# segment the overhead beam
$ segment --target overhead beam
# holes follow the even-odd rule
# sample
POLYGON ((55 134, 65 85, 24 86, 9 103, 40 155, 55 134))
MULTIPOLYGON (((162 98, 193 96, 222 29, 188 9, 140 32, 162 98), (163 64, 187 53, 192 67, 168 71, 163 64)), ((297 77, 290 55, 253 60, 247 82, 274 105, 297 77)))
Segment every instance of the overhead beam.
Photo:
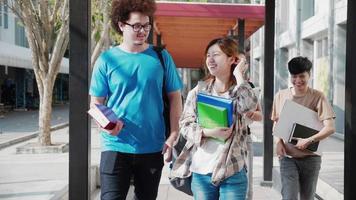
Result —
POLYGON ((188 21, 190 23, 188 24, 195 25, 228 25, 236 23, 234 19, 230 19, 212 18, 192 17, 178 17, 156 16, 155 18, 158 24, 179 24, 186 25, 188 21))
POLYGON ((187 33, 189 32, 184 33, 180 32, 179 33, 171 31, 167 32, 162 32, 163 35, 162 35, 165 40, 167 40, 167 38, 172 37, 173 40, 180 39, 191 39, 198 38, 196 39, 203 38, 209 38, 213 37, 226 35, 226 31, 216 32, 217 33, 204 34, 203 32, 197 33, 196 32, 193 36, 192 33, 194 32, 190 32, 191 34, 187 33))
POLYGON ((192 27, 186 26, 175 26, 171 25, 173 26, 160 26, 158 27, 162 30, 166 30, 163 32, 168 32, 166 31, 173 32, 179 32, 183 33, 190 32, 201 32, 205 33, 208 31, 212 33, 216 32, 220 32, 223 30, 227 30, 231 29, 232 26, 213 26, 209 27, 199 26, 192 27))
POLYGON ((219 24, 213 25, 200 25, 184 24, 178 25, 180 24, 159 24, 158 27, 162 30, 173 30, 182 32, 186 31, 190 31, 209 30, 217 30, 226 29, 230 29, 234 26, 232 24, 218 25, 219 24))
POLYGON ((243 18, 260 19, 264 19, 264 14, 265 10, 263 5, 239 4, 233 4, 211 3, 197 3, 199 2, 194 3, 174 2, 157 2, 157 7, 156 16, 173 16, 178 17, 182 16, 195 17, 200 17, 233 18, 243 18))

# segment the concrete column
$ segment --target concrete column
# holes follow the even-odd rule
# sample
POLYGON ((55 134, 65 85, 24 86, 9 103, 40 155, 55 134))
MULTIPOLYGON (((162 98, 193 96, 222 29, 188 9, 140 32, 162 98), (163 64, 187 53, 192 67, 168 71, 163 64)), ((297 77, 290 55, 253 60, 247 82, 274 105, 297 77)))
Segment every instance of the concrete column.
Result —
POLYGON ((332 105, 333 105, 334 85, 334 62, 333 58, 334 52, 334 29, 335 9, 334 11, 335 4, 334 0, 329 0, 329 17, 328 22, 329 20, 328 33, 328 47, 329 57, 328 55, 329 63, 329 74, 328 78, 329 88, 330 92, 328 94, 330 95, 327 97, 331 104, 332 105))

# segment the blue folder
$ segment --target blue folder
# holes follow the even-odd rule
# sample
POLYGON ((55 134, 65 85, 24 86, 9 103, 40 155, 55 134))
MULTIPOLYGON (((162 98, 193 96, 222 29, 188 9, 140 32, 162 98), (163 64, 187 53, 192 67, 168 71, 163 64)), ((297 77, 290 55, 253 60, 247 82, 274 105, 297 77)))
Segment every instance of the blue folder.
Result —
POLYGON ((200 102, 220 107, 225 108, 227 109, 228 121, 228 126, 230 127, 233 123, 233 103, 232 99, 223 98, 223 97, 214 96, 207 94, 202 93, 198 93, 197 98, 197 102, 200 102))

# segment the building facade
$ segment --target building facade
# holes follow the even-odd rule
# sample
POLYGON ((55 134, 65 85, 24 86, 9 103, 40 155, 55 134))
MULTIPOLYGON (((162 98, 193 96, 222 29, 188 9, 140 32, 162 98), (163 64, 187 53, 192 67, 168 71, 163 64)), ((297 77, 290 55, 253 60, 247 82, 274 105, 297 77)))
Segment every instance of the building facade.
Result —
MULTIPOLYGON (((274 84, 274 91, 288 87, 290 82, 287 64, 290 59, 296 56, 304 56, 309 58, 313 63, 311 83, 309 84, 314 88, 323 91, 333 106, 336 113, 336 132, 344 134, 345 80, 346 36, 347 0, 276 0, 275 29, 275 64, 274 69, 275 73, 274 84)), ((264 29, 262 28, 251 37, 251 79, 258 85, 263 86, 263 71, 264 61, 263 50, 264 41, 269 39, 264 37, 264 29)))

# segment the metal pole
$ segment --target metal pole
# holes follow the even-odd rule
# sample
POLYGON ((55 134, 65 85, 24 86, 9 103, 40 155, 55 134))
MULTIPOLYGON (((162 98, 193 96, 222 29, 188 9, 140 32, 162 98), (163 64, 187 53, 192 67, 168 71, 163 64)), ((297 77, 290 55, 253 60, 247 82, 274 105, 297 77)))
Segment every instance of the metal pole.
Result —
POLYGON ((242 50, 244 53, 244 48, 245 32, 245 20, 243 19, 238 19, 238 38, 239 50, 242 50))
POLYGON ((90 199, 90 147, 91 141, 90 126, 90 122, 86 113, 89 107, 88 89, 89 83, 90 55, 90 28, 91 22, 90 20, 91 0, 81 0, 79 1, 70 1, 70 46, 69 89, 69 99, 70 104, 69 108, 69 200, 86 200, 90 199))
POLYGON ((354 190, 356 183, 356 159, 354 158, 356 154, 356 129, 353 129, 353 125, 356 125, 356 83, 354 76, 356 72, 356 36, 355 38, 356 30, 356 1, 352 0, 348 0, 347 23, 346 50, 346 61, 345 94, 345 144, 344 167, 344 199, 356 199, 356 193, 354 190))
POLYGON ((272 178, 273 156, 273 145, 272 126, 272 122, 270 119, 270 115, 272 107, 274 92, 274 45, 275 29, 274 31, 275 23, 275 0, 268 0, 265 4, 265 34, 264 36, 265 40, 264 51, 264 87, 263 109, 264 121, 263 125, 264 137, 264 154, 263 167, 264 165, 263 174, 263 180, 262 184, 272 186, 272 178))

